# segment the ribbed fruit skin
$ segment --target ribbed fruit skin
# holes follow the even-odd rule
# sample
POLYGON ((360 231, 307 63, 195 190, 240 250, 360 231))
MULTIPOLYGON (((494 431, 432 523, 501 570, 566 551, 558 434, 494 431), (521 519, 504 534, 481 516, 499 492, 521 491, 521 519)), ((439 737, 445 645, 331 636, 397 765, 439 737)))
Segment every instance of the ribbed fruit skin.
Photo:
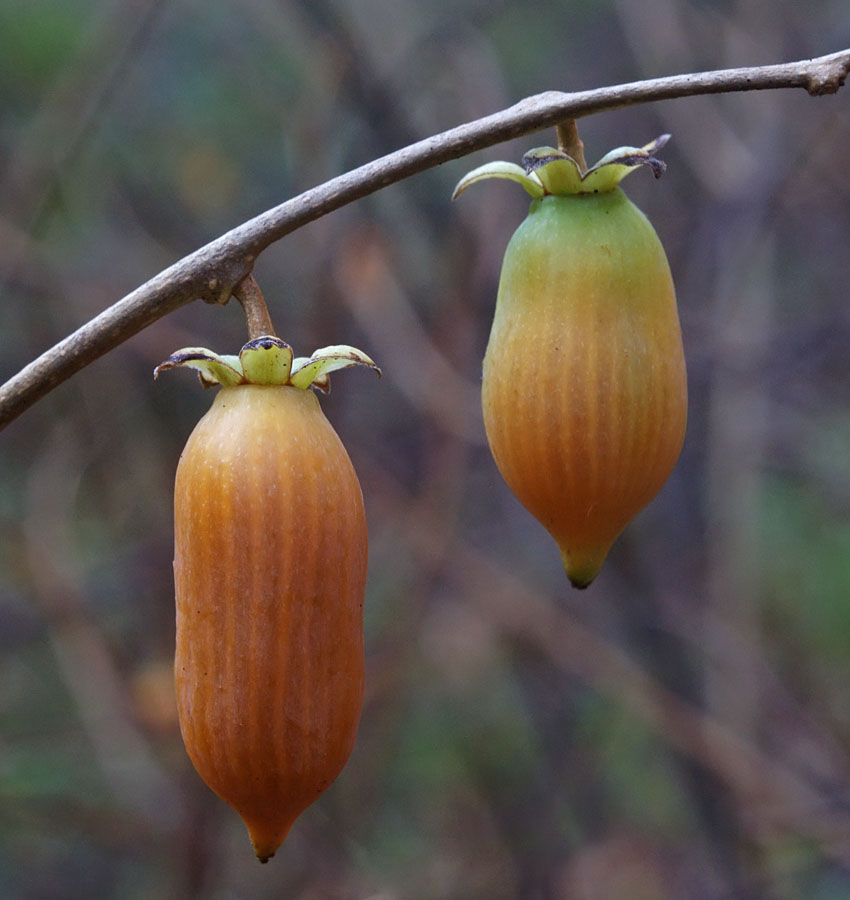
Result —
POLYGON ((487 438, 499 470, 517 497, 557 540, 570 581, 585 588, 598 572, 613 541, 633 516, 657 494, 672 470, 682 446, 687 418, 686 372, 673 283, 664 251, 649 221, 618 188, 607 193, 546 197, 533 201, 528 216, 512 237, 504 258, 496 310, 484 362, 482 397, 487 438))
POLYGON ((363 609, 367 559, 367 532, 361 489, 347 453, 312 392, 289 386, 242 386, 221 388, 212 407, 195 428, 179 461, 175 487, 176 683, 180 725, 187 751, 203 780, 244 818, 257 856, 265 862, 285 838, 294 820, 337 778, 353 747, 362 706, 364 680, 363 609))

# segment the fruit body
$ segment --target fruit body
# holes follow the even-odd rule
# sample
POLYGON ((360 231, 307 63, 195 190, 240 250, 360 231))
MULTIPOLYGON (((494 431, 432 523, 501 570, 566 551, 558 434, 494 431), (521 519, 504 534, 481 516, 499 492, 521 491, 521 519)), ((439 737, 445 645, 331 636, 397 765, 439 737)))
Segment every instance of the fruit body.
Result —
POLYGON ((597 193, 546 194, 532 201, 530 212, 511 240, 505 254, 495 315, 484 361, 482 401, 488 441, 500 472, 517 497, 557 540, 570 581, 577 587, 586 587, 599 570, 613 541, 632 517, 654 497, 670 474, 681 449, 685 431, 687 402, 685 366, 673 284, 664 251, 650 223, 617 186, 597 193))
POLYGON ((367 558, 367 536, 362 494, 347 452, 322 411, 314 392, 286 384, 241 384, 223 388, 188 440, 178 466, 175 489, 176 683, 181 732, 190 758, 204 781, 243 816, 257 856, 265 862, 283 841, 295 819, 333 782, 353 748, 362 705, 364 670, 362 618, 367 558))

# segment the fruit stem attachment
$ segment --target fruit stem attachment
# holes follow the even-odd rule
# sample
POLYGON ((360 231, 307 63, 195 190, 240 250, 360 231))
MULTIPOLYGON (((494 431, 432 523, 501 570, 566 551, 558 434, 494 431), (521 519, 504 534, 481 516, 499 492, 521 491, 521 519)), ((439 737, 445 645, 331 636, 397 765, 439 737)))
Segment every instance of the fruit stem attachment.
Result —
POLYGON ((581 174, 585 173, 588 168, 584 153, 584 145, 578 133, 575 119, 571 118, 557 124, 556 129, 558 144, 558 149, 570 156, 577 164, 581 174))
POLYGON ((264 297, 258 283, 250 273, 234 287, 233 294, 242 306, 245 316, 250 341, 265 336, 276 336, 264 297))

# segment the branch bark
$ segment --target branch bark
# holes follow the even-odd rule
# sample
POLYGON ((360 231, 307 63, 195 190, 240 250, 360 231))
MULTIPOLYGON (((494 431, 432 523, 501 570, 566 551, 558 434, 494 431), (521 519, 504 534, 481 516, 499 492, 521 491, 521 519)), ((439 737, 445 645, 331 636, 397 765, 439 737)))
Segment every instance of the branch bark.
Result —
POLYGON ((666 77, 572 93, 550 91, 529 97, 502 111, 427 138, 364 165, 294 197, 235 228, 155 276, 37 358, 0 387, 0 429, 72 375, 163 316, 196 299, 226 304, 237 284, 250 274, 257 256, 272 243, 308 223, 362 197, 425 170, 504 141, 594 113, 654 101, 697 95, 799 87, 814 96, 835 93, 844 83, 850 70, 850 49, 813 59, 768 66, 730 69, 666 77))

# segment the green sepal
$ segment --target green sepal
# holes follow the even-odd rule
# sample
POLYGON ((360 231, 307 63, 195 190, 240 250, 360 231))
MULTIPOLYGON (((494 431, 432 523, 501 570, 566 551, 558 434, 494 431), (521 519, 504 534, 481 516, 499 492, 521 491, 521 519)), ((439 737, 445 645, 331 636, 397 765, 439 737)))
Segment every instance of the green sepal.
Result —
POLYGON ((658 179, 666 169, 666 163, 652 155, 662 148, 671 136, 665 133, 643 147, 620 147, 611 151, 601 158, 582 178, 581 192, 601 192, 613 190, 625 177, 637 168, 647 165, 658 179))
POLYGON ((274 336, 263 336, 252 340, 245 344, 240 352, 239 357, 245 380, 253 384, 282 385, 288 383, 294 356, 292 349, 287 343, 274 336))
POLYGON ((329 373, 355 365, 369 366, 381 376, 381 371, 371 358, 361 351, 348 345, 334 345, 318 349, 311 356, 294 359, 290 345, 274 336, 261 336, 244 345, 238 356, 218 354, 206 348, 182 348, 154 369, 154 378, 162 371, 178 367, 197 369, 204 387, 215 385, 232 386, 243 384, 270 385, 288 385, 303 389, 314 387, 327 393, 330 389, 329 373))
POLYGON ((452 200, 457 199, 472 183, 489 178, 500 178, 509 179, 517 182, 535 199, 543 196, 544 188, 534 172, 528 172, 517 164, 503 161, 495 161, 481 166, 467 173, 458 183, 452 195, 452 200))
POLYGON ((162 371, 178 367, 186 367, 198 371, 201 382, 205 387, 217 384, 224 386, 233 386, 244 382, 242 367, 238 356, 234 356, 217 354, 205 348, 191 347, 176 351, 166 360, 154 369, 154 379, 162 371))
POLYGON ((487 178, 506 178, 519 182, 532 197, 539 198, 545 195, 561 196, 612 191, 629 173, 642 166, 649 166, 657 179, 666 170, 666 164, 653 155, 669 141, 670 134, 664 134, 642 147, 623 146, 611 151, 584 173, 573 158, 561 150, 551 147, 537 147, 524 155, 521 166, 508 162, 491 162, 473 170, 460 180, 451 199, 455 199, 471 184, 487 178))
POLYGON ((541 147, 532 149, 523 156, 522 161, 526 171, 534 174, 542 184, 546 194, 559 195, 578 193, 582 191, 582 175, 579 166, 575 160, 564 152, 552 147, 541 147))
POLYGON ((357 365, 367 366, 375 370, 380 377, 381 371, 371 358, 361 351, 348 345, 333 345, 316 350, 311 357, 296 358, 293 362, 289 381, 293 386, 305 389, 313 385, 327 393, 330 388, 328 376, 331 372, 357 365))

